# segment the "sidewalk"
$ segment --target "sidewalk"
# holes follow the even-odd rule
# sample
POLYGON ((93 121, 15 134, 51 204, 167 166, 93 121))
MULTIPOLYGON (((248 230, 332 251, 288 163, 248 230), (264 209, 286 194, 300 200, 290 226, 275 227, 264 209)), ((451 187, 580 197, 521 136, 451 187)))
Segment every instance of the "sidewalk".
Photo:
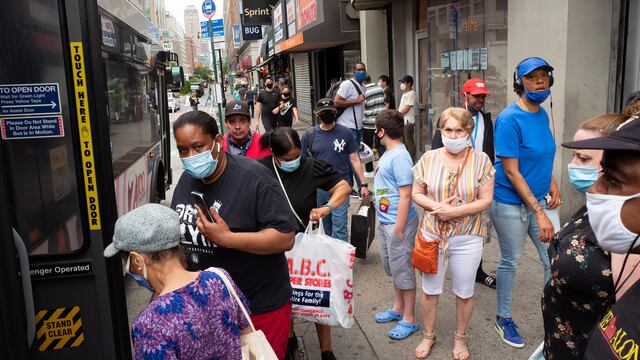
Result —
MULTIPOLYGON (((421 340, 421 331, 402 341, 392 340, 385 334, 394 324, 376 324, 373 318, 374 313, 388 308, 392 303, 392 280, 384 274, 379 256, 379 247, 375 239, 365 259, 357 259, 354 267, 355 323, 351 329, 333 328, 332 336, 334 353, 338 359, 415 359, 414 350, 421 340)), ((541 317, 540 302, 543 278, 542 266, 533 245, 528 242, 523 255, 514 287, 513 315, 526 342, 524 349, 515 349, 503 343, 496 333, 493 327, 495 317, 496 291, 476 283, 476 303, 468 334, 468 345, 472 359, 527 359, 543 339, 543 326, 541 317)), ((445 289, 440 299, 436 327, 437 343, 428 359, 452 359, 453 334, 455 329, 455 298, 451 290, 451 280, 448 274, 445 283, 445 289)), ((302 337, 307 359, 320 359, 320 351, 314 324, 296 321, 295 326, 296 335, 302 337)), ((483 265, 484 270, 494 275, 499 257, 498 241, 494 238, 484 248, 483 265)), ((421 324, 420 307, 421 291, 418 291, 418 298, 416 303, 417 319, 421 324)), ((353 213, 359 204, 358 199, 352 199, 350 209, 353 213)), ((418 276, 418 289, 420 289, 420 277, 418 276)))

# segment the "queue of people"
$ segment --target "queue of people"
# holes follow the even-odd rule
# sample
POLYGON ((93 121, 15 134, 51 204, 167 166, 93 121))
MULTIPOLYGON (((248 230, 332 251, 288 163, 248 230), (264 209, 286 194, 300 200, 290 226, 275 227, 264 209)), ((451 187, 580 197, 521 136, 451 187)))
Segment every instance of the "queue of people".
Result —
MULTIPOLYGON (((221 136, 213 117, 198 110, 181 115, 172 127, 185 172, 177 184, 170 208, 148 204, 121 217, 116 224, 113 243, 105 249, 105 257, 120 253, 127 272, 137 283, 159 295, 137 318, 132 329, 136 358, 149 358, 162 351, 184 358, 238 358, 240 336, 251 331, 249 324, 262 331, 280 360, 297 347, 291 319, 291 288, 285 252, 293 247, 294 234, 322 218, 327 235, 348 242, 348 199, 355 182, 363 199, 370 195, 358 154, 363 122, 368 141, 385 149, 375 169, 373 187, 377 237, 384 273, 393 279, 389 308, 374 315, 375 323, 392 325, 386 335, 400 341, 421 330, 422 338, 415 349, 416 358, 427 359, 436 343, 438 304, 447 270, 451 273, 456 313, 451 352, 454 359, 467 360, 473 352, 466 343, 473 310, 475 282, 496 288, 496 315, 493 327, 502 341, 517 349, 526 344, 512 315, 513 283, 528 236, 538 252, 545 284, 541 299, 545 338, 532 359, 616 359, 637 357, 640 332, 640 272, 640 243, 640 120, 637 114, 640 100, 628 105, 626 114, 603 114, 583 122, 571 143, 561 144, 574 152, 567 169, 569 182, 587 201, 561 228, 558 213, 563 198, 552 172, 556 149, 555 126, 542 106, 553 86, 553 67, 538 56, 522 60, 514 71, 514 89, 519 99, 507 106, 493 122, 482 106, 489 92, 482 79, 471 78, 462 86, 463 107, 452 107, 441 112, 432 148, 414 162, 408 138, 413 137, 411 114, 416 108, 412 76, 401 79, 403 93, 398 110, 393 110, 387 95, 390 80, 384 76, 373 86, 363 63, 354 65, 355 81, 342 82, 335 97, 318 100, 315 114, 321 122, 301 135, 289 126, 298 118, 290 88, 283 86, 277 94, 270 86, 257 97, 257 116, 270 131, 263 135, 252 129, 252 117, 246 101, 228 101, 225 111, 226 136, 221 136), (494 228, 501 254, 495 280, 482 269, 483 246, 494 228), (219 274, 206 270, 213 266, 223 269, 240 295, 240 304, 231 299, 219 274), (281 127, 277 117, 285 108, 290 118, 281 127), (420 298, 421 324, 416 318, 416 297, 420 298), (197 340, 215 332, 216 342, 197 340), (242 305, 250 309, 250 319, 242 317, 242 305), (420 273, 420 297, 417 292, 416 268, 420 273), (171 323, 171 332, 161 329, 171 323)), ((334 359, 330 327, 316 325, 322 360, 334 359)))

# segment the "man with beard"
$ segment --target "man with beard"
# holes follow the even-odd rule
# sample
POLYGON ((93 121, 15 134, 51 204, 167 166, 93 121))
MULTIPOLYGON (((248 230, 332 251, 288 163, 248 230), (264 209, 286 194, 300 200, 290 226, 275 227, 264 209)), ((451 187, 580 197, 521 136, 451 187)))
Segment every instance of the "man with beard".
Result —
MULTIPOLYGON (((301 139, 302 146, 301 151, 303 155, 326 161, 353 187, 353 182, 351 174, 352 167, 361 182, 359 192, 363 199, 369 196, 368 185, 364 177, 358 154, 358 146, 349 128, 336 123, 336 108, 332 99, 324 98, 318 101, 316 108, 316 115, 320 120, 320 124, 306 132, 301 139)), ((346 203, 332 210, 331 215, 322 220, 326 235, 344 241, 348 241, 347 223, 349 202, 346 203)), ((319 207, 327 204, 331 196, 328 192, 318 189, 317 200, 319 207)))
MULTIPOLYGON (((493 130, 493 123, 491 119, 491 113, 486 113, 482 110, 484 106, 486 98, 489 94, 485 84, 480 78, 473 78, 468 80, 463 84, 462 93, 465 108, 474 116, 474 129, 470 136, 471 146, 475 149, 480 149, 488 155, 492 163, 495 161, 495 154, 493 130)), ((496 289, 496 281, 495 277, 489 275, 483 270, 481 261, 476 274, 476 282, 484 285, 493 289, 496 289)), ((432 143, 432 149, 443 148, 442 138, 439 128, 434 135, 432 143)))
POLYGON ((230 100, 225 107, 225 123, 227 128, 227 132, 224 136, 224 143, 223 148, 224 152, 239 156, 245 156, 254 159, 258 159, 270 155, 269 149, 261 149, 260 142, 261 135, 257 132, 251 130, 251 119, 248 105, 245 101, 230 100))

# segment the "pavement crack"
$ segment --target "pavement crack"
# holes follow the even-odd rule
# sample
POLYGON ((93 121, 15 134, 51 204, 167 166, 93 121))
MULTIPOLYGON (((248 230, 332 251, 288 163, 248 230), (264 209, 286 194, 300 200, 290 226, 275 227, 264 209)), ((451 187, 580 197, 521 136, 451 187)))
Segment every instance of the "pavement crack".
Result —
POLYGON ((377 359, 380 360, 380 357, 372 343, 369 338, 367 334, 363 329, 359 322, 357 317, 355 316, 354 315, 354 320, 356 324, 359 328, 370 347, 373 351, 375 354, 377 359))

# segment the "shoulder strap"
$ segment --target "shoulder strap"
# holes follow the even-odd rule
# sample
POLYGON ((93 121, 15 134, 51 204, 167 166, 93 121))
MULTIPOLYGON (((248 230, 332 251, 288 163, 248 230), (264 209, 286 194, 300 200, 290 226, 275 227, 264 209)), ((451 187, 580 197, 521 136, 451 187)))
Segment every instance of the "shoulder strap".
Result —
POLYGON ((284 193, 286 199, 288 203, 291 210, 300 224, 304 227, 305 225, 293 207, 291 203, 289 198, 278 171, 277 167, 275 163, 275 158, 272 154, 272 164, 276 175, 280 185, 284 193))
MULTIPOLYGON (((355 127, 356 130, 359 130, 358 127, 356 114, 355 109, 355 105, 353 106, 351 106, 353 113, 353 115, 355 127)), ((359 95, 363 95, 360 89, 356 83, 351 79, 348 81, 350 81, 358 93, 359 95)), ((358 145, 359 147, 359 144, 358 145)))
POLYGON ((214 267, 211 267, 206 270, 214 273, 219 276, 224 283, 226 287, 229 292, 233 297, 243 313, 248 322, 251 329, 255 332, 256 330, 250 317, 244 305, 238 296, 234 288, 231 284, 228 278, 218 269, 214 267))
POLYGON ((314 138, 315 132, 315 127, 311 127, 306 130, 306 135, 307 135, 306 139, 307 149, 307 156, 311 158, 313 158, 312 151, 312 146, 314 138))
POLYGON ((351 79, 348 80, 352 83, 359 95, 363 95, 363 94, 358 85, 351 79))

